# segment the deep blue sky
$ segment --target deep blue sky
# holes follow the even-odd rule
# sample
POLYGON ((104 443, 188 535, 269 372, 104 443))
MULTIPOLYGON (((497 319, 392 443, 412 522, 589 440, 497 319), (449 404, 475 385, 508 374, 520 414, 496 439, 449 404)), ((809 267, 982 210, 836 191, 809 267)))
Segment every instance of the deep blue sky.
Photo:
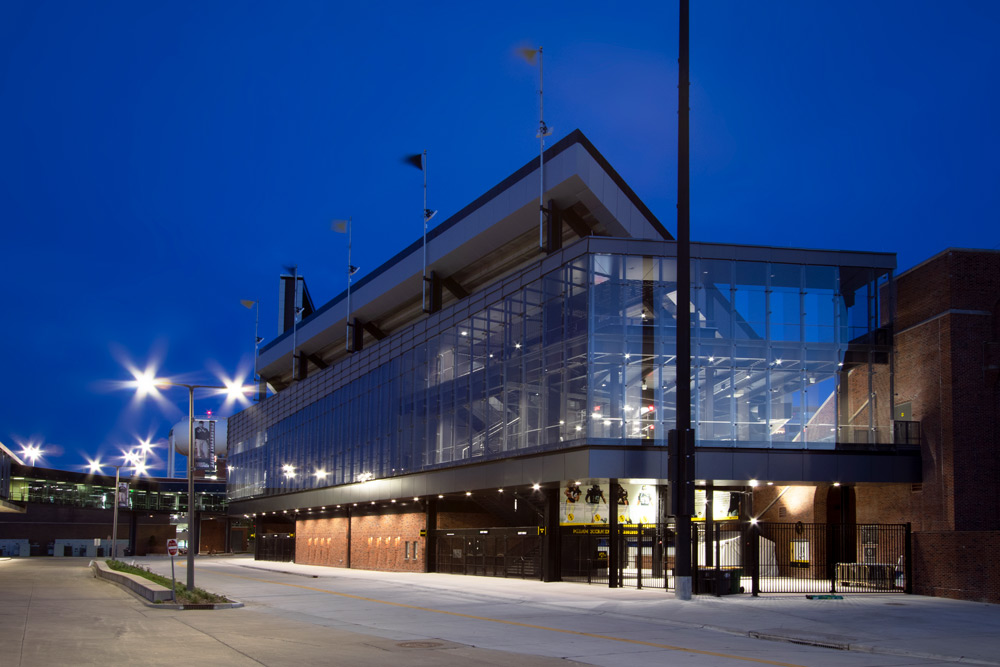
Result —
MULTIPOLYGON (((558 137, 580 128, 669 229, 676 229, 677 8, 674 2, 261 2, 178 2, 6 0, 0 4, 0 333, 5 387, 0 405, 0 441, 15 451, 31 439, 43 446, 46 466, 81 470, 87 456, 109 456, 144 435, 164 440, 171 424, 186 416, 186 393, 169 392, 174 408, 133 405, 130 393, 108 383, 129 378, 120 358, 140 366, 159 358, 159 374, 212 383, 214 369, 250 372, 254 321, 239 299, 260 299, 262 337, 276 335, 278 276, 285 264, 297 263, 319 305, 344 289, 345 238, 330 231, 330 219, 355 216, 354 263, 367 273, 419 236, 421 225, 420 174, 399 162, 402 154, 428 150, 430 201, 441 222, 537 154, 537 71, 515 55, 516 46, 545 46, 546 120, 558 137)), ((1000 248, 1000 109, 1000 3, 989 1, 696 2, 691 11, 692 236, 694 240, 897 252, 901 271, 949 246, 1000 248)), ((198 400, 197 411, 221 408, 220 399, 198 400)))

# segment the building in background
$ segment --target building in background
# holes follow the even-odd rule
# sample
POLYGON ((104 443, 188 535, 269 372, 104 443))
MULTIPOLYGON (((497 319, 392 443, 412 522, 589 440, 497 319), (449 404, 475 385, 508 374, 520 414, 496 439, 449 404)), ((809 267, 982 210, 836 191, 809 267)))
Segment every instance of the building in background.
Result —
MULTIPOLYGON (((110 556, 115 496, 115 477, 58 470, 23 465, 15 462, 11 468, 9 503, 18 508, 17 513, 0 513, 0 556, 78 556, 97 557, 110 556)), ((166 539, 177 538, 185 548, 189 539, 187 523, 187 482, 183 480, 148 478, 133 478, 123 475, 122 480, 128 483, 128 507, 119 509, 117 542, 119 555, 166 554, 166 539)), ((220 553, 246 550, 249 537, 248 529, 240 520, 228 520, 224 481, 197 481, 195 488, 199 529, 197 539, 202 553, 220 553)))
MULTIPOLYGON (((582 133, 575 132, 545 151, 545 197, 539 198, 538 160, 529 163, 427 234, 426 251, 420 239, 353 285, 350 313, 343 293, 260 350, 258 371, 277 393, 229 419, 229 497, 233 513, 257 522, 258 555, 336 566, 517 576, 670 586, 673 540, 668 501, 667 433, 675 423, 676 242, 582 133)), ((758 534, 755 510, 774 486, 849 489, 867 484, 909 489, 922 481, 918 428, 894 417, 893 287, 894 254, 699 243, 692 245, 692 420, 696 427, 697 566, 719 568, 728 551, 740 554, 728 575, 741 583, 753 564, 753 591, 768 590, 757 580, 763 564, 784 579, 851 577, 839 564, 875 565, 860 579, 903 590, 904 542, 863 553, 861 539, 830 539, 810 550, 758 534)), ((820 520, 851 521, 852 515, 842 509, 820 520)))
POLYGON ((2 443, 0 443, 0 512, 24 512, 23 507, 10 502, 12 467, 15 463, 20 464, 20 459, 2 443))

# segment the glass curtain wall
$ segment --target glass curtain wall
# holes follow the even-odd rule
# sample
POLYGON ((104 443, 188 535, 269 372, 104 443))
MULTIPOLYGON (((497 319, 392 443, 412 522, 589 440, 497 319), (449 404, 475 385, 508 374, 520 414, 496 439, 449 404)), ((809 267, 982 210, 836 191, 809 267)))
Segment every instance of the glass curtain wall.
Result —
MULTIPOLYGON (((233 499, 345 484, 528 452, 584 444, 663 445, 675 421, 676 371, 676 261, 675 257, 591 254, 563 266, 423 342, 404 350, 390 361, 293 414, 232 445, 228 490, 233 499)), ((891 343, 879 326, 879 280, 889 274, 865 268, 694 258, 692 264, 692 417, 700 446, 823 449, 891 443, 889 397, 891 343)))
POLYGON ((499 458, 534 450, 559 447, 586 438, 589 258, 584 257, 541 277, 456 325, 402 352, 387 363, 232 447, 228 487, 230 498, 243 498, 351 483, 464 463, 474 459, 499 458))
MULTIPOLYGON (((758 448, 829 449, 845 446, 869 446, 891 443, 889 394, 891 342, 879 323, 879 277, 875 269, 696 258, 692 262, 692 420, 699 445, 758 448)), ((594 255, 592 261, 591 375, 588 440, 598 444, 665 444, 667 431, 676 423, 676 258, 594 255)))

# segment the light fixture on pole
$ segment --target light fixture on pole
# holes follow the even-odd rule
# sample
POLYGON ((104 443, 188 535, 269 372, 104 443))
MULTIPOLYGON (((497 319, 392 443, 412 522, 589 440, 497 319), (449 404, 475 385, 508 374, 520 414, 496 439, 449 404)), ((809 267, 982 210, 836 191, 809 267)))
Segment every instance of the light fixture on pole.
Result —
POLYGON ((34 466, 38 459, 42 457, 43 452, 40 446, 32 443, 26 445, 22 445, 21 455, 30 462, 30 465, 34 466))
POLYGON ((422 258, 422 302, 423 312, 427 313, 434 312, 438 304, 433 303, 433 285, 428 284, 432 282, 427 271, 428 260, 427 249, 427 237, 428 223, 438 211, 427 208, 427 152, 425 149, 422 153, 409 155, 403 158, 403 162, 422 170, 423 176, 423 230, 422 241, 423 245, 422 258))
MULTIPOLYGON (((143 441, 140 445, 140 451, 132 450, 123 453, 121 464, 109 464, 116 469, 113 497, 113 522, 111 540, 111 559, 117 559, 118 524, 118 512, 120 507, 128 508, 128 486, 122 494, 120 475, 121 467, 133 466, 134 473, 142 474, 146 470, 145 457, 151 447, 149 441, 143 441)), ((102 473, 102 467, 99 460, 91 460, 89 464, 89 472, 94 473, 102 473)))
POLYGON ((525 48, 520 50, 521 55, 533 65, 537 57, 539 68, 539 124, 536 136, 539 140, 539 168, 540 186, 539 209, 539 248, 543 250, 548 249, 545 239, 545 205, 544 198, 545 190, 544 167, 544 153, 545 137, 550 136, 553 130, 547 126, 544 120, 544 110, 543 47, 537 49, 525 48))
POLYGON ((197 543, 192 543, 195 532, 195 501, 194 478, 195 463, 194 438, 194 389, 205 389, 226 392, 228 397, 232 399, 245 395, 245 388, 234 383, 225 386, 213 385, 198 385, 181 383, 153 378, 149 373, 134 373, 135 381, 129 384, 135 387, 141 396, 151 393, 162 387, 182 387, 188 389, 188 450, 187 463, 188 485, 188 539, 187 562, 187 590, 194 590, 194 569, 195 553, 198 548, 197 543))
POLYGON ((292 302, 293 300, 292 312, 292 382, 298 381, 299 377, 297 343, 297 324, 300 315, 303 309, 299 304, 299 283, 296 265, 285 266, 284 269, 292 274, 292 302))
POLYGON ((354 352, 358 350, 357 340, 356 323, 353 318, 353 313, 351 305, 351 295, 352 277, 360 268, 352 265, 352 215, 346 220, 334 220, 331 227, 336 233, 347 233, 347 272, 346 325, 345 330, 346 336, 345 349, 349 352, 354 352))
POLYGON ((253 358, 254 363, 253 378, 254 385, 259 387, 260 379, 257 372, 257 359, 259 351, 259 346, 263 339, 259 335, 259 300, 241 300, 240 303, 248 309, 254 309, 255 313, 254 353, 253 358))

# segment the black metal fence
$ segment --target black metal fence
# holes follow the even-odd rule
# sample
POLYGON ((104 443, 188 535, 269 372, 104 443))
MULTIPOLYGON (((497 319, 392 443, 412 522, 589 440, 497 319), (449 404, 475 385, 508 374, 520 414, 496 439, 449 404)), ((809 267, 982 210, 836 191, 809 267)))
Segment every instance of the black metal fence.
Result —
POLYGON ((652 524, 629 524, 619 527, 616 540, 611 540, 609 528, 586 526, 564 529, 561 543, 562 567, 562 580, 610 585, 614 587, 646 587, 673 588, 672 579, 669 575, 672 562, 668 562, 666 554, 672 547, 673 534, 666 525, 652 524))
POLYGON ((438 572, 445 573, 530 579, 541 579, 542 574, 541 559, 541 539, 538 527, 436 530, 436 566, 438 572))
POLYGON ((747 528, 746 559, 752 579, 752 591, 764 593, 797 592, 814 593, 873 592, 899 593, 912 591, 912 571, 910 553, 910 528, 908 524, 868 524, 854 525, 787 523, 757 523, 747 528))
MULTIPOLYGON (((720 595, 744 593, 832 593, 859 592, 899 593, 912 591, 909 524, 848 525, 719 521, 708 527, 701 523, 692 525, 692 590, 697 594, 720 595)), ((561 539, 562 579, 609 586, 674 588, 674 533, 672 524, 627 525, 620 527, 613 537, 609 528, 592 526, 564 527, 561 539)))

